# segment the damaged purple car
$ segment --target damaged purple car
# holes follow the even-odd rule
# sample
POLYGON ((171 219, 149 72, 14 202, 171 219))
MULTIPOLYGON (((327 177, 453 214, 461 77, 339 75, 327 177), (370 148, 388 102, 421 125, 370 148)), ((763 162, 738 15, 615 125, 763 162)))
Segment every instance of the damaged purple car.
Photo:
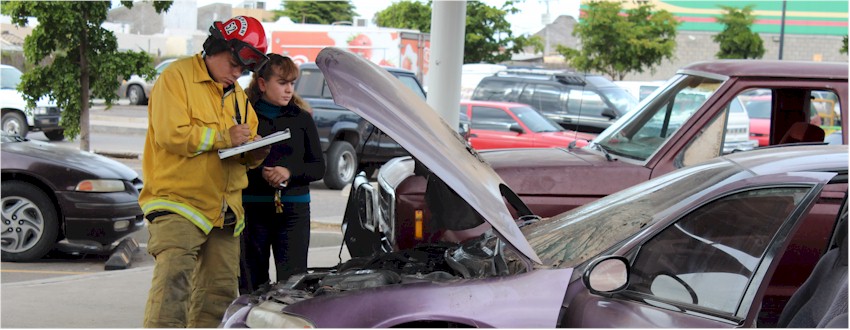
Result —
MULTIPOLYGON (((374 187, 361 175, 355 182, 345 214, 344 239, 351 258, 332 268, 312 269, 238 298, 228 309, 221 326, 260 328, 299 327, 363 328, 374 327, 487 327, 510 328, 596 327, 754 327, 766 288, 793 233, 799 228, 827 185, 847 183, 847 148, 842 146, 789 147, 733 154, 681 169, 544 220, 534 215, 488 165, 426 103, 382 69, 345 50, 328 47, 316 59, 338 104, 361 115, 405 147, 417 162, 417 170, 428 175, 430 202, 445 210, 438 225, 472 239, 423 244, 407 250, 392 250, 392 216, 383 215, 378 202, 386 192, 374 187)), ((846 260, 846 192, 843 205, 835 210, 835 237, 824 237, 824 246, 841 247, 846 260)), ((797 307, 782 319, 796 319, 797 307)), ((843 284, 845 301, 847 284, 845 261, 843 284)))

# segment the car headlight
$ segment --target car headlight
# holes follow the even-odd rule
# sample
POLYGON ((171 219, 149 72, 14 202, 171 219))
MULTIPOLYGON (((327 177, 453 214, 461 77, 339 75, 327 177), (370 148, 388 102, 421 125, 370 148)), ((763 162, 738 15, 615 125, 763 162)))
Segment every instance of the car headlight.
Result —
POLYGON ((84 180, 78 183, 74 190, 84 192, 117 192, 124 191, 125 187, 124 182, 120 180, 115 180, 98 179, 94 180, 84 180))
POLYGON ((285 307, 285 305, 270 301, 266 301, 249 310, 245 324, 251 328, 315 328, 315 326, 307 319, 280 311, 285 307))
POLYGON ((49 108, 45 106, 38 106, 33 109, 33 114, 36 115, 47 115, 49 112, 49 108))

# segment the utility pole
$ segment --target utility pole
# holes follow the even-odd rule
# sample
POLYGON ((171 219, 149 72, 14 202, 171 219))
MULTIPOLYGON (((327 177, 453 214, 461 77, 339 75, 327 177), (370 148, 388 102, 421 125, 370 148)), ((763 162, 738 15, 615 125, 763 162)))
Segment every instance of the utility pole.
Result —
POLYGON ((784 35, 785 23, 786 9, 786 5, 787 1, 783 0, 782 2, 781 23, 780 27, 779 46, 779 52, 778 59, 781 60, 783 59, 783 55, 784 35))

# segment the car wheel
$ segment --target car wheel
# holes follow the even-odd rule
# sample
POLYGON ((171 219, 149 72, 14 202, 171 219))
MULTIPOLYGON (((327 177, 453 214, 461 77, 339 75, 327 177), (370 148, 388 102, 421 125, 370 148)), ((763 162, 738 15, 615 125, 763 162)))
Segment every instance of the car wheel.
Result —
POLYGON ((5 181, 2 186, 2 199, 0 199, 0 211, 2 211, 2 224, 0 224, 0 249, 3 261, 29 261, 41 258, 52 249, 57 238, 59 229, 57 212, 49 197, 39 188, 31 184, 18 181, 5 181))
POLYGON ((2 130, 8 133, 15 134, 25 138, 28 133, 28 126, 25 118, 22 113, 11 111, 2 114, 2 130))
POLYGON ((127 97, 132 105, 144 105, 147 103, 147 99, 145 95, 144 91, 141 86, 135 85, 131 85, 133 86, 129 86, 127 93, 127 97))
POLYGON ((346 185, 351 183, 355 175, 358 164, 357 156, 353 147, 348 143, 344 141, 336 141, 331 144, 327 151, 327 161, 326 172, 323 179, 326 186, 331 189, 338 190, 342 189, 346 185))
POLYGON ((51 141, 62 141, 64 138, 64 132, 63 128, 58 130, 54 130, 46 131, 43 132, 46 137, 51 141))

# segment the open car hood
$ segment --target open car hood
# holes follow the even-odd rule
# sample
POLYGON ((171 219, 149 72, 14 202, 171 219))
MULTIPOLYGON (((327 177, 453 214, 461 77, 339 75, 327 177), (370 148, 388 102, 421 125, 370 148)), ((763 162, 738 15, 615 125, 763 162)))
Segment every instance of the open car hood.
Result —
POLYGON ((336 47, 326 47, 317 56, 316 63, 324 75, 335 103, 358 114, 391 137, 443 181, 473 208, 511 245, 528 258, 540 264, 540 260, 523 235, 505 204, 501 190, 509 189, 498 175, 478 154, 474 149, 468 147, 462 137, 452 128, 423 100, 385 70, 357 55, 336 47))

